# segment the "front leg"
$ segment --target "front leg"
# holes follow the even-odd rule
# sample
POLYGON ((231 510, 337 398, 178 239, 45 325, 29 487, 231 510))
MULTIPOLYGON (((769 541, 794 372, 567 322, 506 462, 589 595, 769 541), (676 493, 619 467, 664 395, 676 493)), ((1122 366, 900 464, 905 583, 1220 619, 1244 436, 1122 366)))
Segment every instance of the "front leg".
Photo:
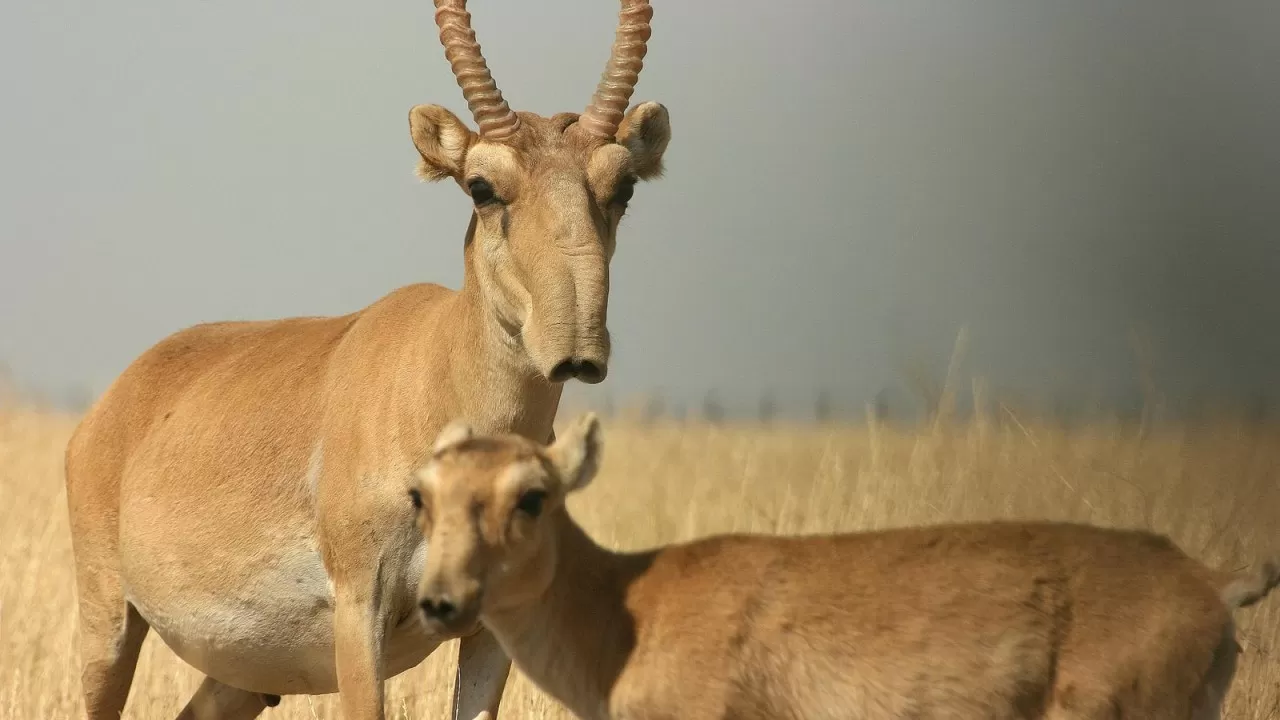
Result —
POLYGON ((491 632, 482 626, 475 634, 460 638, 453 702, 452 720, 496 720, 503 691, 510 671, 511 661, 491 632))
POLYGON ((343 720, 384 720, 384 686, 383 647, 386 631, 386 623, 370 588, 338 587, 335 594, 334 634, 337 681, 343 720))

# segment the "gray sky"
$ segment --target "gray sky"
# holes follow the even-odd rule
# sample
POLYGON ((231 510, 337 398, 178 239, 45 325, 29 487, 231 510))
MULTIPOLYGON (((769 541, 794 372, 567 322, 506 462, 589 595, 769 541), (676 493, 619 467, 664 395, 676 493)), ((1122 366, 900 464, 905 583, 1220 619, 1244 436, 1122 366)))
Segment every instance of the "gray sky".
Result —
MULTIPOLYGON (((734 1, 654 0, 654 34, 635 98, 665 102, 674 124, 666 178, 639 188, 621 232, 609 312, 617 356, 605 388, 618 397, 651 389, 695 399, 709 388, 751 399, 765 386, 804 404, 818 386, 856 404, 900 380, 906 362, 943 369, 959 327, 970 328, 969 372, 1005 387, 1124 394, 1136 380, 1128 333, 1138 329, 1151 340, 1161 387, 1170 392, 1280 392, 1280 3, 1200 0, 734 1)), ((0 8, 0 71, 6 99, 0 130, 0 355, 23 380, 52 391, 80 382, 99 392, 137 354, 169 332, 206 320, 347 313, 406 283, 428 280, 458 287, 469 203, 452 183, 419 184, 405 115, 416 102, 438 102, 469 118, 436 38, 431 2, 310 0, 92 3, 49 0, 0 8)), ((607 57, 618 6, 605 0, 473 0, 474 23, 493 72, 512 106, 545 114, 584 107, 607 57)))

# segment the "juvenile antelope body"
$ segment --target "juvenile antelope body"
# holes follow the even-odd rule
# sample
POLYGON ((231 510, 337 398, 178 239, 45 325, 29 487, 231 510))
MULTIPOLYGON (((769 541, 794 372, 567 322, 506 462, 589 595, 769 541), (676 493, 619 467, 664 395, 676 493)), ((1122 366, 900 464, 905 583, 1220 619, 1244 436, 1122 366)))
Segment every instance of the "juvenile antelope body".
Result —
POLYGON ((88 717, 117 719, 124 706, 144 636, 154 629, 177 655, 209 676, 183 712, 185 717, 253 718, 284 694, 338 692, 347 719, 383 718, 383 681, 419 663, 445 639, 462 636, 453 715, 468 720, 487 710, 495 714, 511 661, 480 626, 426 633, 416 616, 415 592, 426 547, 403 496, 403 477, 427 455, 431 441, 449 418, 462 416, 486 430, 548 440, 564 382, 575 377, 590 384, 604 380, 610 353, 606 308, 616 230, 637 181, 658 177, 670 133, 666 109, 649 101, 626 111, 645 53, 651 11, 646 0, 623 0, 616 42, 596 93, 582 115, 563 113, 546 118, 510 109, 490 77, 462 0, 435 0, 440 39, 479 129, 478 135, 444 107, 421 104, 408 114, 423 180, 454 179, 475 204, 465 239, 465 273, 461 291, 425 284, 405 287, 348 316, 202 324, 167 337, 135 360, 88 413, 66 448, 66 482, 79 594, 83 687, 88 717))
POLYGON ((418 508, 418 525, 429 541, 418 597, 424 624, 433 633, 469 627, 478 617, 527 676, 579 716, 591 719, 924 719, 1182 720, 1216 718, 1234 672, 1237 651, 1231 611, 1260 600, 1280 581, 1280 568, 1269 562, 1257 576, 1235 576, 1208 569, 1156 534, 1069 524, 1009 522, 947 525, 829 536, 717 536, 640 553, 612 553, 596 545, 567 514, 563 500, 592 481, 601 457, 601 430, 588 413, 548 447, 519 436, 476 434, 466 422, 452 422, 437 439, 431 459, 412 476, 406 503, 418 508))

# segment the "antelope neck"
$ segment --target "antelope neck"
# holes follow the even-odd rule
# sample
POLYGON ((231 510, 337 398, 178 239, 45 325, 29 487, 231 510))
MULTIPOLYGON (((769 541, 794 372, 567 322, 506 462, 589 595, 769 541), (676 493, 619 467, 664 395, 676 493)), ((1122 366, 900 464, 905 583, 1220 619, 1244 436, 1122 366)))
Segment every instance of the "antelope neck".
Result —
POLYGON ((556 524, 556 565, 551 583, 541 596, 518 605, 485 611, 482 620, 523 672, 583 718, 607 717, 609 694, 636 645, 636 620, 626 603, 629 586, 646 571, 656 552, 616 553, 597 545, 569 516, 563 506, 552 519, 556 524))

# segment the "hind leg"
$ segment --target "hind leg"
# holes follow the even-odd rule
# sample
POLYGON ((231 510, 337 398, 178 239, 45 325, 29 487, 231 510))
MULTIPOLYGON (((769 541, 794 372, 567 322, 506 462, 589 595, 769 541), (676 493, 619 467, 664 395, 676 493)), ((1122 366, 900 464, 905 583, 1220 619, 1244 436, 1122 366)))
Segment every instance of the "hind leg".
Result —
POLYGON ((78 459, 74 451, 81 429, 69 444, 66 465, 66 494, 75 576, 81 667, 81 687, 87 720, 119 720, 126 703, 143 643, 149 630, 148 624, 126 599, 120 562, 116 483, 91 482, 96 478, 112 478, 110 473, 94 472, 93 463, 78 459))
POLYGON ((267 706, 268 697, 275 706, 279 700, 278 696, 267 696, 230 687, 207 676, 176 720, 254 720, 267 706))
POLYGON ((127 699, 142 646, 149 628, 146 622, 131 605, 124 600, 118 576, 101 572, 92 574, 85 570, 78 579, 80 619, 81 677, 86 713, 89 720, 119 720, 127 699))
POLYGON ((147 624, 133 607, 121 598, 115 602, 81 601, 81 688, 84 695, 84 712, 90 720, 118 720, 129 697, 129 690, 147 632, 147 624))
POLYGON ((76 568, 76 586, 79 614, 82 689, 87 720, 119 720, 126 703, 143 643, 149 630, 149 625, 124 597, 123 582, 115 549, 112 524, 101 522, 107 513, 91 514, 77 513, 77 503, 72 495, 73 556, 76 568))

